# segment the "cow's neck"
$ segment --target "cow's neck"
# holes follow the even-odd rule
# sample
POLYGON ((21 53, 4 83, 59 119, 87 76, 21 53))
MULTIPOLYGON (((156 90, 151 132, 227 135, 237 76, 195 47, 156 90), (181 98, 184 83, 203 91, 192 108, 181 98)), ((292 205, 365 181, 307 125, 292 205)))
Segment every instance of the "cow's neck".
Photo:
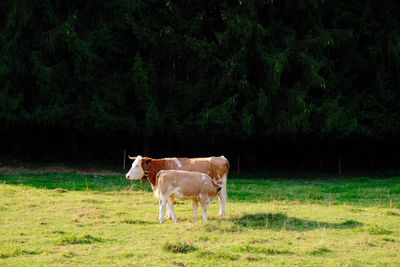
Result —
POLYGON ((156 179, 155 175, 150 172, 147 178, 150 183, 151 183, 152 187, 154 187, 158 184, 156 184, 156 179))
POLYGON ((159 171, 164 169, 164 164, 162 160, 152 160, 150 164, 149 173, 148 177, 147 178, 152 185, 152 187, 157 187, 157 185, 156 176, 159 171))

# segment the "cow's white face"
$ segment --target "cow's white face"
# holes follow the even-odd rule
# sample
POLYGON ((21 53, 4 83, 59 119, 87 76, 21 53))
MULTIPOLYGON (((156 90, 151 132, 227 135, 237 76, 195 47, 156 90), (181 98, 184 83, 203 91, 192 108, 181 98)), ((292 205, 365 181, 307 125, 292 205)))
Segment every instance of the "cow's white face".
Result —
POLYGON ((139 155, 140 156, 137 156, 132 164, 132 166, 131 168, 126 175, 126 178, 129 180, 137 180, 141 179, 144 175, 144 171, 142 167, 142 161, 143 157, 139 155))

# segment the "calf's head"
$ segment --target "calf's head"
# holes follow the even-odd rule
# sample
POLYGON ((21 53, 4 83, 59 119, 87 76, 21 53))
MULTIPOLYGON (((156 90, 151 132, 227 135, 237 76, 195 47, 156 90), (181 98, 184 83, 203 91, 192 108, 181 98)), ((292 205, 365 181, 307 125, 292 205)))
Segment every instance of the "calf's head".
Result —
POLYGON ((215 190, 215 194, 217 194, 221 191, 222 187, 214 181, 211 179, 211 181, 213 185, 215 190))
POLYGON ((221 190, 222 189, 221 186, 217 185, 217 190, 216 188, 217 192, 218 194, 221 190))

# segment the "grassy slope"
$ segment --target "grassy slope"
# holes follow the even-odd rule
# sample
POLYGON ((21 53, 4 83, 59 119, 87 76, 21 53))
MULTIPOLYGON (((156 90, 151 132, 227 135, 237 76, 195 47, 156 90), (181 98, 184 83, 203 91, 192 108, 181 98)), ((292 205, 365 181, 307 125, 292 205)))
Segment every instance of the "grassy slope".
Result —
POLYGON ((153 265, 182 266, 186 265, 223 266, 237 265, 312 266, 320 265, 329 266, 398 266, 400 259, 400 177, 386 177, 382 179, 363 177, 340 179, 252 179, 258 175, 245 175, 239 179, 230 179, 228 189, 229 196, 228 217, 223 220, 217 217, 219 204, 214 203, 208 208, 209 222, 195 221, 191 218, 191 202, 177 203, 176 208, 179 222, 160 225, 157 221, 157 200, 153 197, 149 187, 135 183, 132 191, 125 190, 129 183, 120 176, 99 176, 68 173, 49 174, 0 174, 0 266, 43 265, 127 265, 142 266, 153 265))

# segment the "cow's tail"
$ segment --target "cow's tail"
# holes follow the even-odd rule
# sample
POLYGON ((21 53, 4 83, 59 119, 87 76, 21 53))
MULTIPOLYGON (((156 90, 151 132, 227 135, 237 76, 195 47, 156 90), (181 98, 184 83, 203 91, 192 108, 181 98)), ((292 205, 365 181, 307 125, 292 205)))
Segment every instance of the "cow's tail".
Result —
POLYGON ((225 156, 220 156, 225 160, 227 168, 227 172, 229 172, 230 166, 229 162, 225 156))

